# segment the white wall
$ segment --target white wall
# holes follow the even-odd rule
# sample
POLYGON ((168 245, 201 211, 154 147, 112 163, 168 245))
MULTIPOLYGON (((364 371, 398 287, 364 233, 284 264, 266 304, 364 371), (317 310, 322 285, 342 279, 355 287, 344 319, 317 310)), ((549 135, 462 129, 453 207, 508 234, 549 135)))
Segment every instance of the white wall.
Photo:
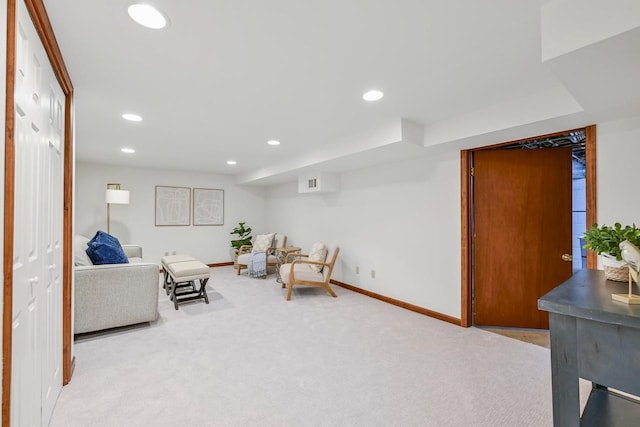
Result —
POLYGON ((348 172, 341 175, 339 192, 324 194, 297 194, 297 183, 285 184, 269 188, 267 203, 269 227, 274 230, 288 234, 290 243, 307 250, 315 240, 338 244, 341 248, 338 266, 333 278, 340 281, 393 298, 458 318, 460 314, 460 156, 458 150, 425 149, 425 157, 348 172), (375 278, 371 278, 371 270, 375 270, 375 278), (354 273, 357 265, 361 273, 354 273))
POLYGON ((98 229, 106 230, 106 208, 104 197, 107 183, 121 183, 123 188, 130 191, 130 205, 111 205, 111 231, 123 244, 132 243, 143 245, 144 259, 158 263, 165 252, 187 253, 206 263, 217 263, 231 261, 230 249, 231 231, 239 221, 245 221, 257 232, 264 231, 265 221, 264 216, 265 190, 261 188, 236 186, 233 177, 222 175, 123 167, 77 162, 76 167, 75 194, 76 202, 75 217, 76 233, 92 237, 98 229), (155 185, 224 189, 224 226, 155 226, 155 185))
POLYGON ((597 128, 597 194, 598 224, 612 224, 618 221, 624 225, 634 223, 640 227, 640 117, 627 119, 599 124, 597 128))

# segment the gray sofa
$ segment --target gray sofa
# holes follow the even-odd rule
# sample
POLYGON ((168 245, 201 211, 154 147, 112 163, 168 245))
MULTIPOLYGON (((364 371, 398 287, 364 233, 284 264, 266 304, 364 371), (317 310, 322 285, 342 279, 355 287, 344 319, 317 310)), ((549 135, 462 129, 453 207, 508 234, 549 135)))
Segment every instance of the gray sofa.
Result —
POLYGON ((74 298, 74 333, 76 334, 129 325, 156 320, 157 316, 159 281, 159 265, 142 261, 142 247, 134 245, 122 245, 125 253, 129 259, 129 264, 92 265, 84 252, 88 238, 81 236, 76 236, 74 244, 75 271, 74 298))

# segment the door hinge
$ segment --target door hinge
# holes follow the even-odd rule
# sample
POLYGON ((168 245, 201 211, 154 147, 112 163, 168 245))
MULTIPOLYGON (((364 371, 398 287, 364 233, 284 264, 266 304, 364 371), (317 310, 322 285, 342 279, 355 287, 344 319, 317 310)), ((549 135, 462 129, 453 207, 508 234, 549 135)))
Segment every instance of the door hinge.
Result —
POLYGON ((474 167, 471 167, 470 171, 470 175, 473 177, 474 175, 474 171, 475 173, 474 167))

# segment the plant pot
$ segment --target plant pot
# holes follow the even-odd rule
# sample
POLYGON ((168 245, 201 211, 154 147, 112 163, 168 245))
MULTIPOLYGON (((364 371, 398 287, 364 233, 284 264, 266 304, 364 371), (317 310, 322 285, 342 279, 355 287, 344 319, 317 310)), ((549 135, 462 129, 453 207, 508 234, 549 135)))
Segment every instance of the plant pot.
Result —
POLYGON ((624 282, 628 282, 629 275, 628 271, 628 267, 623 261, 619 261, 614 257, 608 254, 603 253, 601 256, 606 279, 614 281, 624 282))

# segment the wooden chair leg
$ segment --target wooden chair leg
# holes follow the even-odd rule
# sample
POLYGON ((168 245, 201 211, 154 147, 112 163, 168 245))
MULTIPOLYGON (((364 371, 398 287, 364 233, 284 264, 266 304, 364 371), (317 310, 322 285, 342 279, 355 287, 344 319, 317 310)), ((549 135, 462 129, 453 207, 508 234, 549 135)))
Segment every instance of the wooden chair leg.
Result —
POLYGON ((292 289, 293 287, 292 283, 290 283, 288 284, 287 295, 286 300, 289 301, 291 300, 292 289))
POLYGON ((241 267, 238 263, 237 270, 237 275, 240 275, 241 267))
POLYGON ((326 284, 325 282, 324 287, 327 291, 332 297, 337 297, 337 296, 327 282, 326 284))

